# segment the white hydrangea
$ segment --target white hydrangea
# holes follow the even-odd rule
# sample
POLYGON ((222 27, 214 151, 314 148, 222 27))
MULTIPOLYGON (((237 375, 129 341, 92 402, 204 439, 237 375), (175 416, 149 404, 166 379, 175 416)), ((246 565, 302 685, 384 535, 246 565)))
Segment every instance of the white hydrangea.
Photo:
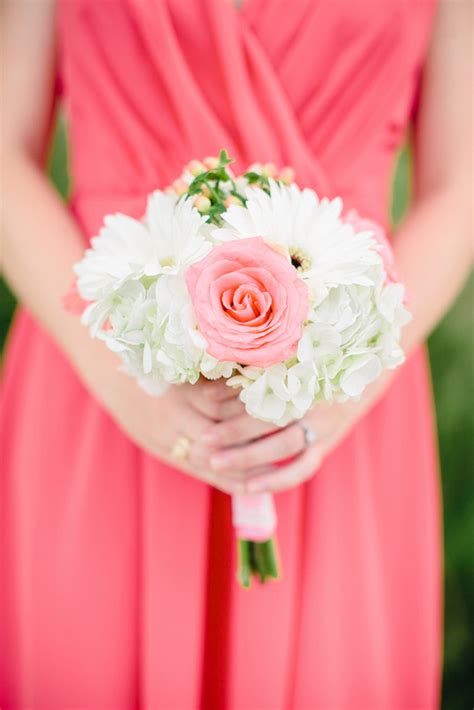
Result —
POLYGON ((342 401, 359 398, 367 386, 378 378, 384 369, 393 369, 403 362, 404 354, 399 344, 400 328, 411 318, 403 305, 403 287, 398 284, 388 284, 380 288, 373 286, 340 286, 329 291, 327 297, 313 309, 305 327, 293 360, 264 369, 249 367, 238 367, 239 373, 228 381, 229 386, 242 386, 240 398, 252 416, 284 426, 293 419, 301 418, 317 401, 342 401))
POLYGON ((207 353, 204 353, 200 363, 200 371, 207 379, 214 380, 221 378, 230 378, 237 368, 237 363, 233 362, 221 362, 207 353))
POLYGON ((249 414, 261 420, 272 422, 280 426, 284 426, 292 420, 302 418, 313 403, 319 388, 316 369, 313 363, 306 363, 296 362, 292 364, 277 364, 264 369, 252 367, 238 367, 239 374, 228 380, 228 386, 242 386, 240 398, 249 414))
POLYGON ((196 382, 200 375, 200 364, 206 345, 196 326, 192 306, 184 281, 184 273, 187 267, 205 256, 212 247, 205 233, 206 221, 192 205, 190 200, 178 199, 172 195, 157 192, 150 194, 143 222, 120 214, 106 217, 100 235, 93 240, 82 261, 75 268, 79 293, 86 300, 91 301, 82 316, 82 321, 90 327, 92 335, 100 337, 109 347, 120 355, 125 370, 135 377, 147 391, 161 392, 167 383, 196 382))

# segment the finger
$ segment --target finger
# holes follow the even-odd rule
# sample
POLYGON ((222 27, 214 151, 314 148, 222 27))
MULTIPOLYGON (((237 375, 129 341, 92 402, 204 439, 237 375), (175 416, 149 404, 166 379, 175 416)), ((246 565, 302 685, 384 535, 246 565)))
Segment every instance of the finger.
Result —
POLYGON ((276 467, 272 464, 269 465, 259 466, 245 470, 234 470, 216 473, 218 477, 222 476, 233 481, 238 481, 242 483, 244 487, 242 491, 244 493, 248 492, 245 486, 248 481, 255 479, 255 477, 261 474, 272 472, 276 467))
MULTIPOLYGON (((176 436, 183 436, 191 441, 188 454, 186 458, 186 462, 200 470, 208 469, 215 476, 216 472, 211 468, 210 459, 215 450, 204 443, 203 442, 203 432, 209 427, 209 420, 193 408, 188 405, 183 414, 183 424, 176 436)), ((225 470, 217 471, 217 478, 224 476, 235 481, 240 481, 244 479, 242 471, 225 470)))
POLYGON ((245 413, 245 409, 244 405, 239 399, 235 397, 224 400, 217 400, 201 395, 189 400, 191 405, 198 411, 203 414, 214 422, 224 421, 236 417, 245 413))
POLYGON ((160 449, 155 451, 154 454, 169 461, 172 466, 177 469, 184 472, 190 473, 195 477, 229 494, 245 493, 245 481, 243 476, 228 474, 225 472, 216 472, 211 470, 209 462, 210 449, 199 444, 199 440, 190 440, 190 447, 187 455, 183 458, 177 458, 173 455, 172 450, 166 450, 160 449))
POLYGON ((209 463, 210 448, 202 445, 200 441, 203 431, 209 427, 209 420, 201 414, 197 412, 188 404, 181 402, 182 419, 181 424, 175 431, 175 441, 181 436, 189 440, 190 444, 188 452, 184 459, 177 458, 173 455, 172 450, 174 442, 169 446, 164 446, 161 440, 152 442, 149 450, 151 454, 169 462, 171 466, 215 487, 229 494, 243 493, 245 489, 242 477, 233 477, 223 472, 218 473, 211 470, 209 463))
POLYGON ((245 484, 247 493, 278 492, 292 488, 311 478, 319 468, 323 459, 322 447, 317 445, 313 445, 304 450, 296 460, 286 466, 279 468, 274 467, 272 471, 258 475, 245 484))
POLYGON ((187 405, 182 407, 182 415, 178 427, 178 435, 185 436, 194 441, 200 440, 203 434, 209 428, 209 419, 206 417, 191 406, 187 405))
POLYGON ((212 425, 203 434, 202 441, 206 444, 218 448, 243 444, 256 439, 266 434, 280 430, 273 423, 265 422, 253 418, 244 411, 240 415, 212 425))
POLYGON ((217 474, 207 469, 200 469, 192 471, 199 479, 223 492, 224 492, 230 495, 243 494, 245 493, 245 481, 238 479, 234 479, 223 474, 217 474))
MULTIPOLYGON (((179 437, 183 437, 189 441, 189 450, 184 461, 180 462, 184 465, 190 465, 209 468, 209 460, 211 451, 200 443, 203 433, 209 426, 209 419, 204 416, 189 405, 185 404, 182 409, 182 415, 180 423, 176 432, 176 441, 179 437)), ((172 450, 173 442, 170 449, 169 453, 172 457, 172 450)), ((177 464, 181 463, 176 461, 177 464)))
POLYGON ((245 482, 238 479, 233 479, 221 473, 217 474, 209 469, 199 467, 190 463, 189 458, 185 461, 177 461, 161 453, 160 457, 168 461, 171 466, 177 470, 196 479, 208 484, 222 491, 231 495, 245 493, 245 482))
POLYGON ((213 453, 210 459, 212 469, 218 471, 244 470, 258 466, 262 466, 300 453, 305 447, 305 439, 303 429, 299 426, 294 424, 268 437, 263 437, 247 445, 233 447, 213 453))
POLYGON ((188 385, 191 389, 215 401, 223 401, 239 397, 240 389, 227 386, 226 384, 226 380, 222 379, 214 380, 209 380, 202 378, 194 385, 188 385))
MULTIPOLYGON (((189 464, 201 470, 205 469, 212 470, 210 463, 210 457, 214 453, 214 449, 203 442, 203 435, 209 426, 209 419, 199 412, 193 407, 189 405, 183 408, 182 424, 177 433, 177 437, 182 436, 190 440, 190 444, 189 451, 186 460, 189 464)), ((218 472, 219 477, 224 473, 234 480, 242 480, 242 476, 232 471, 218 472)))

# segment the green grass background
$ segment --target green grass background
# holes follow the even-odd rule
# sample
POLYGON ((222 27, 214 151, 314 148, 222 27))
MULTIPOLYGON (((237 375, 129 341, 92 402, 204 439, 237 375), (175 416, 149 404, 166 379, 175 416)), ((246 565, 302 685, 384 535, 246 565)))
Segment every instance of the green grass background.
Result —
MULTIPOLYGON (((474 280, 472 276, 454 306, 429 338, 429 347, 437 415, 444 504, 445 544, 445 634, 443 696, 443 709, 448 710, 466 710, 474 706, 474 568, 473 562, 474 520, 473 451, 474 431, 472 410, 474 401, 473 392, 473 326, 474 280)), ((393 185, 392 217, 395 224, 401 219, 409 204, 411 188, 410 151, 405 147, 400 153, 395 167, 393 185)), ((62 196, 66 198, 69 188, 67 169, 67 141, 63 123, 58 121, 49 161, 49 173, 62 196)), ((15 305, 14 298, 3 281, 0 281, 0 349, 3 347, 15 305)))

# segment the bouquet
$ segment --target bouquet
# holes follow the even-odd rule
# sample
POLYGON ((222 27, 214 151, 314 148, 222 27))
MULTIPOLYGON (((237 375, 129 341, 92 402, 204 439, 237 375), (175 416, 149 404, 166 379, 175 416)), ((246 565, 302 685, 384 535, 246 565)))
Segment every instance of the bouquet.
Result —
MULTIPOLYGON (((250 416, 282 426, 302 417, 320 400, 341 402, 360 397, 366 387, 387 368, 395 368, 405 359, 399 343, 401 326, 411 318, 404 306, 404 290, 395 273, 390 247, 380 226, 359 216, 354 210, 344 214, 341 198, 320 198, 312 189, 299 189, 289 167, 278 172, 273 164, 251 166, 243 175, 235 176, 226 150, 215 157, 192 161, 172 185, 149 195, 145 214, 140 221, 123 214, 107 215, 99 234, 75 268, 79 295, 87 303, 81 320, 121 358, 123 368, 150 394, 159 395, 172 385, 197 382, 199 378, 224 378, 228 386, 239 388, 239 396, 250 416)), ((275 536, 276 516, 271 494, 232 496, 233 521, 238 539, 239 561, 238 580, 248 588, 254 575, 262 582, 280 575, 275 536)))

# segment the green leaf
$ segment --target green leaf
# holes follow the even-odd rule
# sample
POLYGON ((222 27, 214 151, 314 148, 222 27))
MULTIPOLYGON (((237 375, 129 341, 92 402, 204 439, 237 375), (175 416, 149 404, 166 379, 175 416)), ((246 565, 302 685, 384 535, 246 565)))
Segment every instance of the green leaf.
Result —
POLYGON ((235 161, 229 157, 226 150, 222 149, 219 154, 219 161, 221 165, 226 165, 230 164, 235 161))
POLYGON ((259 182, 262 176, 257 173, 250 171, 251 172, 244 173, 244 178, 246 178, 249 183, 249 184, 253 184, 259 182))
POLYGON ((230 179, 229 176, 224 168, 217 168, 214 170, 210 171, 204 175, 206 175, 206 181, 227 181, 230 179))

